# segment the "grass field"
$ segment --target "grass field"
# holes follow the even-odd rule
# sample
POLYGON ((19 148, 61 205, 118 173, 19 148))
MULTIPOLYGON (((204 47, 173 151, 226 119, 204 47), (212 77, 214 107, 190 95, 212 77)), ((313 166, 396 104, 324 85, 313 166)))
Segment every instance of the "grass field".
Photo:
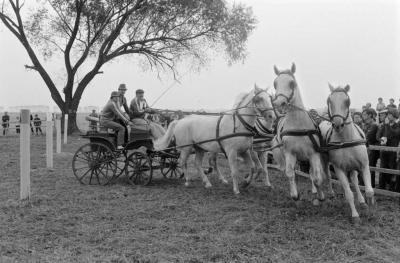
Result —
MULTIPOLYGON (((32 198, 30 203, 19 202, 19 137, 0 138, 0 262, 222 262, 400 262, 400 209, 398 201, 380 197, 375 215, 362 216, 362 224, 356 228, 349 223, 349 207, 342 196, 324 203, 322 207, 313 207, 309 201, 309 182, 299 178, 299 187, 305 200, 303 206, 297 207, 289 197, 287 180, 270 170, 271 179, 274 189, 266 189, 261 182, 254 183, 238 196, 233 196, 232 185, 222 185, 211 175, 212 189, 205 189, 197 177, 190 188, 185 188, 181 180, 166 180, 156 173, 152 185, 145 187, 132 187, 121 180, 110 186, 82 186, 74 177, 71 170, 71 161, 74 151, 86 141, 77 137, 70 138, 70 142, 59 155, 54 155, 55 167, 53 171, 45 168, 45 138, 33 136, 31 149, 32 159, 31 188, 32 198)), ((228 171, 225 159, 219 159, 226 175, 228 171)))

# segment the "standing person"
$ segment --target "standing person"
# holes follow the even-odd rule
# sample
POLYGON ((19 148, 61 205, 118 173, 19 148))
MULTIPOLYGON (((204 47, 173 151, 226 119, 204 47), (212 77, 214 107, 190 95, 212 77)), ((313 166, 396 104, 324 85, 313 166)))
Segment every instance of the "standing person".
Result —
POLYGON ((395 102, 393 98, 391 98, 389 102, 390 102, 387 106, 388 111, 390 109, 396 109, 397 111, 397 106, 393 103, 395 102))
POLYGON ((130 110, 127 103, 127 98, 126 100, 125 94, 127 90, 126 85, 122 83, 122 84, 119 85, 118 91, 121 95, 120 107, 121 105, 124 109, 127 115, 130 116, 130 110))
POLYGON ((31 113, 30 118, 30 126, 32 135, 36 134, 35 133, 32 125, 33 121, 33 117, 31 113))
POLYGON ((34 127, 35 125, 36 135, 39 135, 39 131, 40 132, 42 136, 43 134, 41 127, 41 123, 42 124, 41 120, 38 116, 38 114, 35 114, 35 118, 33 119, 34 127))
MULTIPOLYGON (((388 110, 387 118, 386 118, 384 126, 384 133, 381 139, 381 144, 391 147, 398 147, 400 140, 400 124, 396 123, 396 119, 398 118, 398 113, 397 109, 393 109, 388 110)), ((381 161, 381 167, 389 169, 396 169, 397 164, 396 161, 397 156, 396 152, 390 152, 382 151, 380 155, 381 161)), ((382 173, 380 177, 379 184, 380 188, 384 189, 389 184, 389 190, 395 190, 395 184, 398 179, 390 174, 382 173)))
MULTIPOLYGON (((379 145, 379 141, 377 139, 378 126, 375 121, 376 112, 371 107, 371 109, 364 110, 362 114, 364 125, 363 130, 365 134, 367 143, 367 146, 372 145, 379 145)), ((377 162, 380 154, 379 151, 374 150, 370 150, 368 149, 369 166, 376 167, 377 162)), ((375 187, 375 172, 371 170, 371 179, 372 187, 376 188, 375 187)), ((360 178, 360 182, 364 182, 361 176, 360 178)))
POLYGON ((103 127, 113 129, 117 134, 117 150, 121 150, 123 149, 125 133, 127 129, 117 121, 121 120, 126 126, 129 122, 129 119, 122 113, 118 105, 121 97, 120 93, 116 91, 113 91, 108 102, 104 107, 101 113, 100 118, 100 123, 103 127))
POLYGON ((7 135, 8 133, 9 128, 10 116, 9 117, 8 112, 5 112, 3 116, 2 117, 2 122, 3 132, 3 136, 7 135))
POLYGON ((17 123, 16 124, 16 133, 19 134, 20 134, 20 118, 18 115, 16 118, 17 123))
MULTIPOLYGON (((97 131, 97 121, 89 121, 89 129, 92 131, 97 131)), ((88 116, 92 117, 99 118, 99 115, 97 114, 95 109, 93 109, 91 114, 88 116)))
POLYGON ((400 113, 400 100, 399 98, 398 110, 400 113))
POLYGON ((376 108, 376 112, 377 110, 378 112, 385 109, 386 105, 385 107, 385 103, 384 103, 382 98, 380 97, 379 96, 378 101, 376 108))
MULTIPOLYGON (((353 122, 359 126, 361 128, 363 128, 363 122, 362 113, 360 112, 355 112, 353 115, 353 122)), ((365 111, 371 108, 368 108, 363 111, 365 111)))

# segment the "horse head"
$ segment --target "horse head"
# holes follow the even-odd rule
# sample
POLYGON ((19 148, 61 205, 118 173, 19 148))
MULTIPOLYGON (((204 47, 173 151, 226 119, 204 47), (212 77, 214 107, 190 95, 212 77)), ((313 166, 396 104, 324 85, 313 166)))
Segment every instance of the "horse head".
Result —
POLYGON ((268 124, 268 126, 271 125, 271 128, 276 118, 276 116, 272 102, 271 97, 268 92, 268 89, 264 89, 266 90, 259 88, 255 83, 254 91, 253 89, 254 95, 252 101, 253 101, 255 108, 259 113, 265 119, 268 124))
POLYGON ((292 63, 291 69, 285 70, 279 70, 274 64, 274 71, 277 76, 274 81, 274 87, 276 91, 275 93, 275 97, 273 101, 273 105, 279 109, 284 108, 293 103, 293 101, 297 95, 296 95, 298 87, 294 74, 296 70, 296 67, 294 63, 292 63))
POLYGON ((329 86, 331 93, 328 97, 327 101, 328 113, 330 121, 337 132, 341 132, 346 124, 351 123, 350 108, 350 98, 348 94, 350 87, 349 85, 343 86, 345 87, 339 86, 335 88, 330 83, 329 86), (350 122, 346 120, 350 118, 350 122))

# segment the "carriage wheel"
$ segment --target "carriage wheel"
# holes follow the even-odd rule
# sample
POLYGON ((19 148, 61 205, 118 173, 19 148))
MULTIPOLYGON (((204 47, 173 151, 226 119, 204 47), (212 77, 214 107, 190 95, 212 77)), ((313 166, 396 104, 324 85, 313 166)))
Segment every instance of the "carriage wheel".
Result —
POLYGON ((151 159, 147 155, 140 152, 133 152, 127 159, 125 172, 129 183, 136 185, 142 185, 146 186, 151 182, 153 170, 151 163, 151 159))
POLYGON ((117 168, 117 162, 114 154, 111 149, 107 146, 101 143, 89 143, 80 147, 76 152, 73 158, 72 162, 72 166, 73 172, 76 177, 81 184, 90 185, 98 184, 99 185, 105 185, 109 183, 113 178, 116 172, 117 168))
POLYGON ((115 178, 117 178, 122 175, 125 171, 126 165, 126 161, 127 159, 126 154, 122 153, 116 158, 117 163, 117 167, 116 171, 115 178))
POLYGON ((179 162, 177 157, 166 157, 162 159, 161 168, 161 172, 165 178, 171 179, 174 178, 183 178, 184 174, 180 166, 179 167, 179 162))

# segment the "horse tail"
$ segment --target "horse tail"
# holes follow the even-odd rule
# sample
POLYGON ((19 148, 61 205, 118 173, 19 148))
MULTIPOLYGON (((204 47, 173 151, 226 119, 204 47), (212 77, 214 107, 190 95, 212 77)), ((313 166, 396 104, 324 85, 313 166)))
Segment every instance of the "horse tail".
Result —
POLYGON ((174 134, 174 130, 176 125, 177 125, 178 121, 174 121, 172 122, 171 122, 165 134, 154 142, 154 148, 156 151, 160 151, 166 149, 169 145, 171 141, 174 134))

